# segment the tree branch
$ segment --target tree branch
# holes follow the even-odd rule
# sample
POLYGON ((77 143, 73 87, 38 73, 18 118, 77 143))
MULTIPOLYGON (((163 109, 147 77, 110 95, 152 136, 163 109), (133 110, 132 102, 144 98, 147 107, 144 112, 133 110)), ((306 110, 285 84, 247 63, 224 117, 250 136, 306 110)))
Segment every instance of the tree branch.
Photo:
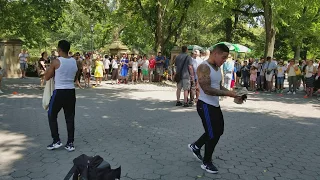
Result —
MULTIPOLYGON (((180 20, 177 26, 170 31, 169 30, 168 35, 163 44, 167 44, 172 36, 173 36, 174 33, 178 31, 177 30, 181 27, 183 23, 186 18, 189 7, 191 3, 191 1, 189 0, 185 2, 184 10, 185 8, 185 10, 181 16, 180 20)), ((170 28, 171 30, 171 26, 170 24, 170 28)))
POLYGON ((257 17, 265 14, 264 13, 263 11, 256 12, 252 13, 247 11, 249 10, 245 11, 238 9, 232 9, 233 12, 238 12, 246 16, 251 17, 257 17))
POLYGON ((151 15, 148 15, 145 10, 143 6, 142 5, 141 0, 136 0, 137 3, 140 8, 141 11, 143 15, 146 19, 150 26, 152 27, 152 24, 153 20, 151 19, 151 15))

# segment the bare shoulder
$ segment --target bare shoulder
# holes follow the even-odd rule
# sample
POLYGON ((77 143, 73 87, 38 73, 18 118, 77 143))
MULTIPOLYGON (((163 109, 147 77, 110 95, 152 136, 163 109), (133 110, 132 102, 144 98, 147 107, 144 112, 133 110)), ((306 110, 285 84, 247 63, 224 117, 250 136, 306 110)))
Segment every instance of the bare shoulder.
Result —
POLYGON ((197 69, 197 72, 199 72, 199 74, 206 74, 210 73, 210 69, 208 65, 206 64, 200 64, 197 69))
POLYGON ((52 67, 56 69, 60 66, 60 60, 56 58, 57 59, 53 59, 51 62, 50 68, 51 67, 52 67))

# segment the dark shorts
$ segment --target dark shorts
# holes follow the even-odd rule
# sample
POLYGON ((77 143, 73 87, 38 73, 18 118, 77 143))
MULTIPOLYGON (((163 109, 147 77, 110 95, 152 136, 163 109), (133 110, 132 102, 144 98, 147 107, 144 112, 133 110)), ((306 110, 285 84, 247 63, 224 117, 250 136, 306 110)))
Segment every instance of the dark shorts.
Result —
POLYGON ((84 72, 83 74, 85 78, 91 78, 91 72, 89 70, 88 72, 84 72))
POLYGON ((210 139, 212 139, 216 136, 220 136, 223 134, 224 130, 224 120, 222 112, 220 108, 221 107, 216 107, 208 104, 200 100, 198 100, 197 105, 197 111, 199 115, 202 120, 202 123, 206 133, 207 133, 210 139))
POLYGON ((118 69, 115 69, 115 67, 112 71, 112 80, 117 80, 118 79, 118 75, 119 75, 118 69))
POLYGON ((315 79, 313 75, 312 77, 306 78, 305 79, 306 87, 311 88, 315 87, 314 86, 314 83, 315 79))
POLYGON ((109 74, 110 70, 109 72, 109 69, 105 69, 105 73, 103 74, 109 74))
POLYGON ((241 77, 241 72, 239 71, 237 72, 236 73, 237 77, 241 77))

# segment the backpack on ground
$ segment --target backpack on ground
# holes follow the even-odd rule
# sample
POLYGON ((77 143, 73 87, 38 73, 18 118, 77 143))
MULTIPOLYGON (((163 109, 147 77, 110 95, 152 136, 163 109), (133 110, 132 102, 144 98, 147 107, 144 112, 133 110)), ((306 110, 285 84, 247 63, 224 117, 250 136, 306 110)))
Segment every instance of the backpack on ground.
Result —
POLYGON ((102 157, 98 156, 99 155, 90 157, 84 154, 83 154, 73 160, 74 165, 64 179, 65 180, 69 180, 73 175, 73 180, 116 180, 120 179, 121 171, 121 167, 120 167, 116 169, 111 169, 110 165, 108 162, 104 161, 102 157))

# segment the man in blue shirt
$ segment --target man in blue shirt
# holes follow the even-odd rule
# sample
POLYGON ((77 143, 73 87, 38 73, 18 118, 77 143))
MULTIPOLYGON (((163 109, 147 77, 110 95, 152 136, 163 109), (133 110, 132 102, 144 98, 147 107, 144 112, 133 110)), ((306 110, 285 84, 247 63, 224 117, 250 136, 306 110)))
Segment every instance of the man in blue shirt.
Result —
POLYGON ((161 53, 162 52, 158 52, 158 55, 155 60, 156 60, 156 72, 158 76, 158 82, 162 82, 161 81, 162 78, 161 78, 163 75, 163 73, 164 61, 165 63, 164 58, 161 53))

